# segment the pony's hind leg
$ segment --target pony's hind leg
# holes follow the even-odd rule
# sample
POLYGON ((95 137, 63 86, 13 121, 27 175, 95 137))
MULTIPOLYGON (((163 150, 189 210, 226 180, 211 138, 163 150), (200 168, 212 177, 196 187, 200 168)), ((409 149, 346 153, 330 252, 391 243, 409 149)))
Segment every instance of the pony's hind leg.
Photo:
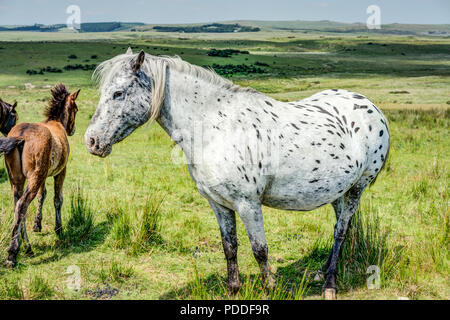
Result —
POLYGON ((339 217, 335 226, 334 235, 334 244, 329 257, 325 265, 327 268, 325 283, 322 289, 326 299, 336 299, 336 288, 337 264, 341 247, 345 239, 351 219, 357 208, 363 191, 366 185, 357 184, 349 190, 346 194, 342 204, 339 217))
POLYGON ((215 202, 210 200, 209 202, 216 216, 219 226, 222 238, 222 242, 225 255, 227 261, 228 283, 228 290, 230 294, 236 294, 240 287, 239 271, 238 268, 237 255, 238 245, 236 231, 236 220, 234 211, 220 205, 215 202))
MULTIPOLYGON (((334 208, 336 218, 336 222, 338 221, 344 207, 345 196, 341 196, 341 197, 332 202, 333 210, 334 208)), ((333 254, 333 251, 331 251, 326 261, 322 267, 322 268, 317 271, 317 280, 323 280, 323 271, 325 271, 329 268, 333 254)))
POLYGON ((20 234, 24 235, 20 228, 25 228, 24 222, 28 207, 31 202, 35 197, 38 191, 40 186, 39 179, 30 179, 27 187, 24 193, 17 202, 15 207, 14 218, 14 224, 13 228, 11 244, 8 250, 8 257, 6 262, 7 266, 15 266, 17 260, 17 256, 20 246, 20 234))
POLYGON ((254 256, 258 263, 261 271, 263 283, 267 289, 272 289, 275 285, 275 279, 269 268, 268 259, 268 248, 264 230, 263 216, 260 204, 249 202, 241 202, 238 208, 238 212, 245 227, 248 234, 254 256))
POLYGON ((42 223, 41 225, 42 217, 42 210, 45 199, 47 194, 46 190, 45 181, 40 188, 37 195, 38 206, 37 211, 34 222, 33 231, 36 232, 40 232, 42 229, 42 223))
POLYGON ((54 196, 55 218, 55 225, 54 229, 57 234, 61 236, 62 229, 61 214, 61 210, 63 202, 63 185, 65 177, 66 172, 66 168, 64 168, 59 174, 54 177, 54 196))

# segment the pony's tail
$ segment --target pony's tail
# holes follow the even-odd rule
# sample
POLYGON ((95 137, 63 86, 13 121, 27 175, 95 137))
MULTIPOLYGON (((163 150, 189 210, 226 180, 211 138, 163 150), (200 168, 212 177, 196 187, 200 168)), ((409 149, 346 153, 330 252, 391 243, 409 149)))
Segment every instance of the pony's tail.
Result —
POLYGON ((24 139, 22 138, 6 137, 8 138, 1 138, 0 141, 0 155, 7 154, 8 154, 14 150, 16 148, 21 145, 24 141, 24 139))

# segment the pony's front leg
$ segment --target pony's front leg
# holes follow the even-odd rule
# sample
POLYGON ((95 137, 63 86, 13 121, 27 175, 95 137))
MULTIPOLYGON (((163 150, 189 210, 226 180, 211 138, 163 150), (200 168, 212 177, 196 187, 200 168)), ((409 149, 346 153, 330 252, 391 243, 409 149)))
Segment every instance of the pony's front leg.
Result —
POLYGON ((228 281, 228 290, 231 295, 237 293, 241 285, 239 277, 239 272, 237 258, 237 253, 238 245, 236 231, 236 224, 235 213, 234 211, 222 206, 211 200, 208 201, 216 216, 220 229, 225 256, 227 261, 228 281))
POLYGON ((270 269, 268 262, 268 248, 264 230, 263 217, 261 207, 259 203, 243 202, 238 206, 238 212, 245 227, 248 234, 254 256, 258 263, 261 271, 263 284, 269 290, 275 288, 275 278, 270 269))
POLYGON ((43 204, 45 200, 47 192, 46 193, 45 181, 39 190, 39 191, 37 195, 38 206, 37 211, 35 218, 33 229, 34 232, 40 232, 42 229, 41 220, 42 222, 42 212, 43 204))
POLYGON ((66 168, 64 168, 59 174, 54 177, 54 196, 55 218, 55 227, 54 229, 57 234, 57 235, 61 235, 62 229, 61 214, 61 210, 63 202, 63 185, 65 177, 66 172, 66 168))

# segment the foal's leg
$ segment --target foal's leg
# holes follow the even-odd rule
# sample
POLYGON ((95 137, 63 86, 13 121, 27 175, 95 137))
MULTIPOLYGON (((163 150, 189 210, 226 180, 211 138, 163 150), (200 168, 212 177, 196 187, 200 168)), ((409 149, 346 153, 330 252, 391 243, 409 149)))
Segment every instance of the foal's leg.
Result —
POLYGON ((235 213, 234 211, 220 205, 215 202, 210 200, 209 202, 215 214, 218 221, 222 238, 222 242, 225 255, 227 261, 228 281, 228 289, 229 293, 234 294, 239 290, 240 286, 239 272, 238 268, 237 255, 238 244, 237 242, 235 213))
POLYGON ((34 223, 33 230, 35 232, 40 232, 42 228, 41 222, 42 220, 42 212, 43 204, 45 200, 47 194, 46 189, 45 182, 44 182, 38 192, 37 196, 38 206, 36 215, 34 223))
POLYGON ((263 283, 269 290, 275 286, 275 280, 273 275, 270 270, 268 262, 268 248, 264 230, 263 217, 260 204, 248 202, 244 202, 239 205, 238 212, 245 227, 248 234, 254 256, 258 263, 261 271, 263 283))
POLYGON ((55 225, 54 229, 57 234, 61 235, 62 228, 61 217, 61 210, 63 202, 63 185, 65 177, 66 172, 66 168, 64 168, 59 174, 54 177, 54 191, 55 195, 54 196, 55 218, 55 225))
POLYGON ((358 206, 360 198, 365 186, 356 185, 349 190, 346 194, 344 205, 338 220, 335 226, 334 237, 334 243, 332 251, 330 255, 332 257, 329 260, 325 283, 322 289, 326 300, 336 299, 336 286, 337 268, 337 264, 341 247, 345 239, 350 221, 358 206))
POLYGON ((17 202, 15 207, 14 218, 14 225, 12 235, 12 239, 11 244, 8 250, 8 257, 6 263, 7 265, 13 267, 16 263, 17 256, 20 246, 20 241, 19 237, 21 233, 21 228, 25 228, 24 221, 25 223, 25 217, 28 207, 31 202, 35 197, 38 191, 43 179, 38 179, 37 177, 29 179, 27 188, 24 193, 17 202))

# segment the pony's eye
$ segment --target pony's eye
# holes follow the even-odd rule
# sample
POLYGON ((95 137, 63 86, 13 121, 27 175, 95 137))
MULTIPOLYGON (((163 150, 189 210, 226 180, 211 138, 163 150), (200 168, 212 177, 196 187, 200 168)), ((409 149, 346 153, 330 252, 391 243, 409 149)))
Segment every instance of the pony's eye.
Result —
POLYGON ((113 99, 116 99, 122 97, 124 92, 122 91, 118 91, 113 94, 113 99))

